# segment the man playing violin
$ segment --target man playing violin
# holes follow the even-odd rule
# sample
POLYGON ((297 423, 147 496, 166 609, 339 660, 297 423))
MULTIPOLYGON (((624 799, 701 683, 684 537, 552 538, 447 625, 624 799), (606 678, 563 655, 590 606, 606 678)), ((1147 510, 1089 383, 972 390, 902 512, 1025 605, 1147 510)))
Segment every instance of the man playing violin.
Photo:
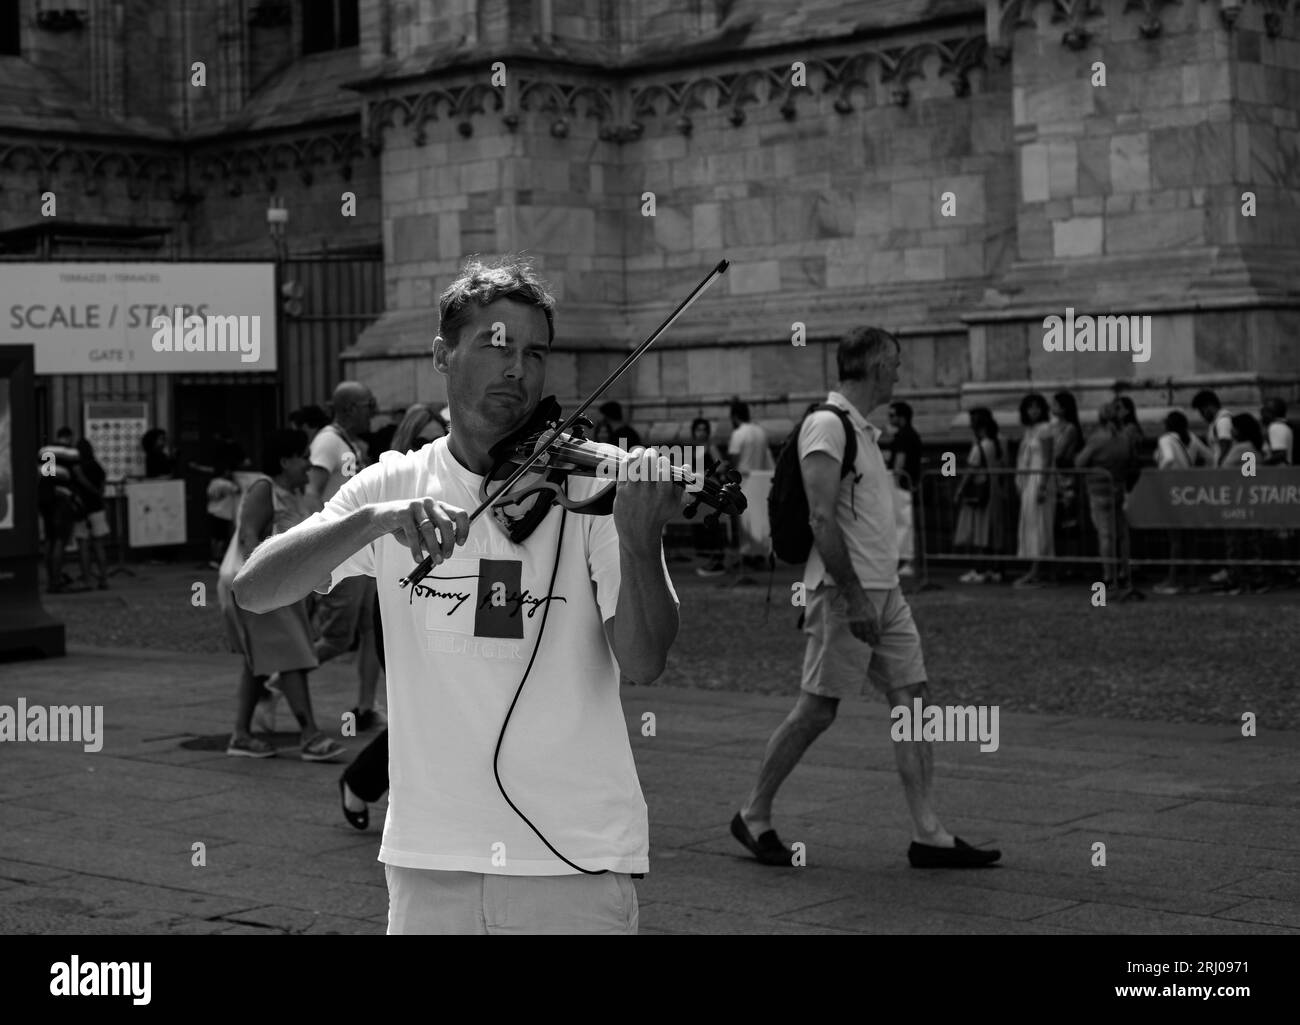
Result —
POLYGON ((470 521, 468 514, 493 487, 494 447, 527 425, 542 396, 552 340, 554 302, 528 267, 514 261, 489 266, 473 260, 440 299, 440 329, 432 348, 433 365, 446 379, 453 431, 413 453, 388 453, 343 485, 322 512, 259 546, 234 582, 235 598, 248 610, 264 613, 357 575, 376 577, 383 620, 389 691, 391 790, 381 849, 390 896, 388 933, 637 933, 638 906, 632 877, 648 872, 648 821, 619 698, 619 673, 642 685, 660 677, 678 628, 678 601, 666 569, 661 540, 664 525, 680 511, 687 494, 669 479, 652 448, 639 454, 640 470, 617 482, 573 475, 563 483, 571 500, 616 486, 612 516, 581 515, 555 506, 521 543, 513 543, 492 514, 470 521), (405 579, 428 552, 434 569, 416 584, 405 579))

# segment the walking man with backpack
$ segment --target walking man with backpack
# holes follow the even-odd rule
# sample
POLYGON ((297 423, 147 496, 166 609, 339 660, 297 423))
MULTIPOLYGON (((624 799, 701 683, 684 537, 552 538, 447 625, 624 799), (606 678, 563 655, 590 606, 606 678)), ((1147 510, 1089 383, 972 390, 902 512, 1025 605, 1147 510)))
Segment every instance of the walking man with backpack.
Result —
MULTIPOLYGON (((892 477, 878 445, 879 431, 863 415, 891 399, 902 351, 897 338, 876 327, 851 329, 837 350, 838 383, 823 405, 810 411, 785 444, 775 471, 769 509, 775 554, 788 563, 806 560, 803 630, 807 637, 801 692, 795 707, 768 742, 754 788, 731 823, 731 833, 765 865, 791 865, 792 853, 772 828, 772 803, 780 786, 815 739, 833 723, 840 699, 874 688, 884 694, 890 707, 912 707, 916 697, 930 705, 920 638, 900 588, 892 477)), ((894 744, 896 761, 913 824, 913 841, 907 853, 912 867, 961 868, 989 865, 1000 857, 999 851, 975 849, 947 831, 933 807, 933 753, 929 741, 901 741, 894 744)))

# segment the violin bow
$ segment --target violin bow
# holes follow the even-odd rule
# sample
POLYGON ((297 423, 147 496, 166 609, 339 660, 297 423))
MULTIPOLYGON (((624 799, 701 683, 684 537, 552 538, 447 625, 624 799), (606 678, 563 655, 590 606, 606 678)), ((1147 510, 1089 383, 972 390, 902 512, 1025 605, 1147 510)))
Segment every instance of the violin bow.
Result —
MULTIPOLYGON (((468 518, 471 523, 512 487, 540 460, 550 451, 552 447, 595 401, 645 353, 649 348, 699 297, 729 266, 729 261, 723 258, 693 290, 647 338, 564 420, 547 443, 539 447, 517 467, 498 489, 481 502, 468 518)), ((433 570, 434 556, 428 555, 406 579, 412 586, 433 570)))

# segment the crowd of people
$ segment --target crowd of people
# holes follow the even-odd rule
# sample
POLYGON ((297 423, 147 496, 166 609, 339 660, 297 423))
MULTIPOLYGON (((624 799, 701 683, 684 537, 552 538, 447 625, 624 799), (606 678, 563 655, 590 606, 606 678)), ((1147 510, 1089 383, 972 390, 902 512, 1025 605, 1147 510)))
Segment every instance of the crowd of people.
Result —
POLYGON ((96 458, 91 443, 83 437, 78 439, 70 427, 64 426, 58 429, 53 443, 42 446, 38 453, 37 499, 44 537, 47 590, 51 593, 73 593, 91 589, 91 563, 95 569, 95 587, 103 591, 109 588, 103 540, 110 535, 105 503, 106 472, 96 458), (65 551, 75 542, 82 575, 74 581, 64 573, 65 551))
MULTIPOLYGON (((1099 406, 1096 426, 1087 433, 1080 422, 1075 399, 1069 391, 1057 392, 1050 401, 1037 392, 1025 396, 1020 405, 1021 434, 1012 474, 997 473, 1012 468, 992 412, 982 407, 969 411, 973 440, 954 496, 958 509, 953 546, 975 560, 961 580, 967 583, 1002 582, 1001 565, 1013 556, 1027 565, 1013 586, 1029 588, 1044 586, 1047 560, 1082 560, 1085 525, 1094 531, 1105 584, 1127 594, 1133 592, 1126 500, 1143 472, 1243 466, 1243 456, 1252 455, 1259 466, 1292 464, 1293 435, 1282 399, 1267 400, 1259 417, 1225 410, 1214 391, 1198 392, 1191 404, 1207 429, 1204 440, 1193 434, 1187 415, 1174 409, 1164 417, 1163 430, 1152 442, 1142 430, 1132 398, 1121 394, 1099 406)), ((1233 592, 1266 590, 1272 585, 1263 568, 1264 531, 1226 530, 1226 565, 1209 577, 1208 584, 1233 592)), ((1188 558, 1190 530, 1169 530, 1170 567, 1167 576, 1153 589, 1157 594, 1170 595, 1195 587, 1195 567, 1188 558)))

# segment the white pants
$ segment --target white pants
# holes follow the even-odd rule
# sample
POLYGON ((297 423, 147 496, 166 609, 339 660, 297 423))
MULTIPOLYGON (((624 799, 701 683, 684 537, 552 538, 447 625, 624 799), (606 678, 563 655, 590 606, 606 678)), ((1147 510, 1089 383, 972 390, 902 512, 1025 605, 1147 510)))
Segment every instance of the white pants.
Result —
POLYGON ((899 559, 904 562, 914 560, 913 497, 910 490, 900 487, 895 483, 894 500, 896 531, 898 545, 899 559))

